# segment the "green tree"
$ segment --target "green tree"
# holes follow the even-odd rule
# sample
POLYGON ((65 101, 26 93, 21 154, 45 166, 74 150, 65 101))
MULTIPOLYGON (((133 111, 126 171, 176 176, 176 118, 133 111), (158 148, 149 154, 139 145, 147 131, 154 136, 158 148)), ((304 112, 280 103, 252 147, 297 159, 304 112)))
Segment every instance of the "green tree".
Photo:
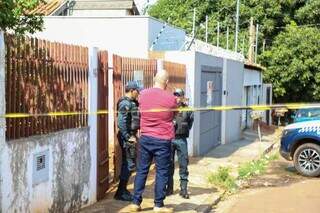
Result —
MULTIPOLYGON (((220 46, 226 48, 226 35, 227 27, 229 27, 230 36, 229 39, 229 48, 234 46, 236 0, 158 0, 148 11, 150 15, 175 25, 184 29, 190 34, 192 30, 193 7, 197 9, 196 27, 196 35, 198 39, 204 40, 205 34, 205 28, 200 26, 205 23, 205 16, 209 15, 209 43, 216 44, 217 38, 217 22, 220 21, 220 46)), ((300 9, 305 12, 300 14, 308 15, 310 10, 319 11, 319 0, 241 0, 240 11, 240 23, 239 48, 246 56, 249 44, 249 26, 250 18, 253 17, 256 23, 260 24, 259 33, 259 47, 258 54, 262 52, 262 41, 266 40, 266 48, 271 47, 273 40, 292 20, 300 24, 299 19, 301 15, 297 14, 300 9)), ((314 20, 309 19, 311 23, 314 20)))
POLYGON ((267 67, 267 71, 264 73, 265 81, 273 84, 275 101, 278 102, 300 102, 304 101, 308 102, 315 101, 320 101, 320 41, 320 31, 318 28, 300 27, 293 23, 293 24, 287 26, 285 30, 278 35, 275 39, 272 48, 262 54, 261 59, 267 67))
POLYGON ((320 22, 320 1, 318 0, 311 0, 306 2, 308 3, 303 7, 296 11, 296 16, 295 16, 298 22, 298 23, 305 24, 319 24, 320 22))
MULTIPOLYGON (((225 46, 224 36, 225 37, 227 26, 230 28, 230 38, 233 45, 233 41, 235 28, 235 22, 236 0, 158 0, 156 4, 152 6, 149 10, 150 15, 170 23, 176 26, 181 27, 190 33, 192 29, 192 20, 193 8, 197 8, 197 15, 196 24, 198 33, 197 34, 199 39, 204 39, 204 28, 199 27, 201 23, 205 23, 205 16, 209 15, 209 30, 210 34, 209 38, 209 42, 215 44, 217 35, 216 32, 217 22, 220 21, 222 39, 221 43, 225 46)), ((273 38, 279 34, 287 24, 289 24, 295 17, 295 11, 303 7, 307 4, 308 0, 247 0, 243 1, 241 0, 240 15, 240 44, 242 43, 242 39, 245 38, 245 47, 248 47, 248 30, 250 18, 253 17, 256 22, 260 24, 260 36, 267 39, 267 44, 272 45, 273 38)))
POLYGON ((12 31, 17 34, 34 33, 42 29, 43 22, 41 14, 34 14, 30 12, 36 8, 44 0, 0 0, 0 29, 5 32, 12 31))

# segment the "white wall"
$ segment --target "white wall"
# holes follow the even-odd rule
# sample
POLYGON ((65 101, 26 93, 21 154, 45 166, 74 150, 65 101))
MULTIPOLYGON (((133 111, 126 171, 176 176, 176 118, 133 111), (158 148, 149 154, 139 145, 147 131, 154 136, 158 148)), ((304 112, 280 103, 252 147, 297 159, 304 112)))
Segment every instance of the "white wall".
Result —
MULTIPOLYGON (((80 17, 68 16, 64 17, 59 16, 55 17, 44 17, 44 28, 43 32, 36 33, 35 36, 53 41, 57 41, 61 42, 86 46, 94 46, 122 56, 141 58, 148 58, 148 51, 161 29, 164 23, 150 17, 144 16, 109 17, 80 17)), ((183 43, 185 38, 185 32, 182 30, 168 25, 155 46, 155 50, 178 50, 183 43)))
POLYGON ((263 84, 262 83, 262 72, 254 70, 249 70, 251 69, 244 68, 244 86, 259 85, 263 84))
POLYGON ((1 208, 0 212, 66 212, 77 211, 82 207, 94 203, 97 198, 90 193, 91 182, 90 175, 91 168, 97 163, 91 160, 89 137, 89 132, 88 128, 72 129, 41 136, 36 136, 18 140, 6 141, 0 155, 1 162, 7 162, 1 164, 1 208), (34 184, 33 169, 35 163, 34 159, 34 155, 44 151, 48 151, 48 165, 49 179, 40 183, 34 184))
POLYGON ((36 33, 35 36, 53 41, 75 44, 86 46, 94 46, 100 49, 108 50, 111 53, 120 54, 121 56, 147 58, 148 56, 148 18, 136 16, 132 17, 69 17, 44 17, 44 28, 43 32, 36 33))
POLYGON ((115 16, 124 16, 129 15, 129 11, 125 9, 119 10, 78 10, 74 9, 73 11, 72 9, 72 14, 70 14, 71 16, 86 17, 98 17, 115 16))

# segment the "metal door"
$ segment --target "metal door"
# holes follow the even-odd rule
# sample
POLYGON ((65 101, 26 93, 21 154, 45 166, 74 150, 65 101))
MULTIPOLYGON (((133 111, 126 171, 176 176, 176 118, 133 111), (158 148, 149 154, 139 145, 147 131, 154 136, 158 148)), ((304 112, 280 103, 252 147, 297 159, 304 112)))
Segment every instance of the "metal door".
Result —
MULTIPOLYGON (((201 107, 221 106, 222 102, 222 67, 211 67, 203 66, 201 73, 201 107)), ((207 111, 205 112, 200 112, 200 155, 205 153, 212 148, 218 146, 221 142, 221 111, 207 111)))

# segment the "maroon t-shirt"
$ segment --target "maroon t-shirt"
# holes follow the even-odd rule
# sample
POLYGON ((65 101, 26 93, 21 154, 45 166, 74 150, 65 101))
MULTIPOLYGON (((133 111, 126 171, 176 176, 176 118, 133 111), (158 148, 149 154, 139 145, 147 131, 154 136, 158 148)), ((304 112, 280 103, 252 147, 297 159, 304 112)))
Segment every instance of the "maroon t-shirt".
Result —
POLYGON ((154 137, 159 139, 170 140, 174 139, 175 134, 174 133, 174 127, 173 122, 174 114, 173 109, 177 108, 176 98, 170 93, 166 91, 159 88, 149 88, 151 89, 146 89, 142 91, 139 97, 139 106, 141 113, 141 118, 140 122, 141 132, 142 135, 154 137), (159 109, 164 110, 160 112, 145 112, 143 111, 154 110, 159 109))

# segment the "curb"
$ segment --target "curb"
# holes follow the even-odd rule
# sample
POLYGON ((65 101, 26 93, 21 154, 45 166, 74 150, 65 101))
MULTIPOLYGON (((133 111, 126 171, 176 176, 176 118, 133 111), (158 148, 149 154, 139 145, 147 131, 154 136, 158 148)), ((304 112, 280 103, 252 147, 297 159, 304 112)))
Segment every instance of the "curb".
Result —
POLYGON ((277 144, 279 143, 276 142, 272 144, 263 152, 263 155, 265 155, 269 153, 273 150, 278 147, 277 144))
POLYGON ((205 201, 205 203, 210 203, 206 205, 201 205, 195 209, 196 212, 207 213, 209 213, 212 209, 212 207, 216 205, 221 201, 223 193, 221 193, 213 198, 207 198, 205 201))
MULTIPOLYGON (((201 205, 195 209, 196 212, 207 213, 209 213, 212 209, 212 207, 216 205, 220 202, 222 198, 224 193, 220 193, 220 194, 213 198, 207 198, 205 203, 210 203, 206 205, 201 205)), ((269 153, 273 150, 278 147, 277 142, 273 143, 263 152, 263 155, 265 155, 269 153)))

